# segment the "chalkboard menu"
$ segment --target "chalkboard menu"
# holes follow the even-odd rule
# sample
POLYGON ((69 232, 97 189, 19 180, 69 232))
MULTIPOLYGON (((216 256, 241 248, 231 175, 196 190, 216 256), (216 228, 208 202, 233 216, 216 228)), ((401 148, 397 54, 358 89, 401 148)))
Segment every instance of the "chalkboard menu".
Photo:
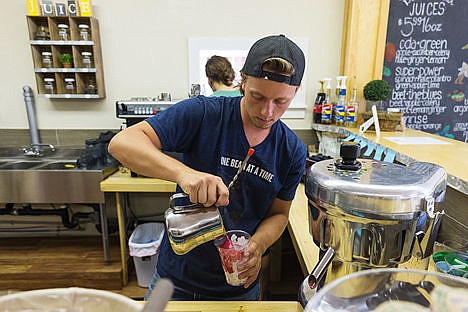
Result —
POLYGON ((468 143, 468 0, 391 0, 386 41, 383 79, 389 82, 392 87, 392 94, 390 100, 385 104, 387 108, 394 108, 404 112, 404 120, 407 127, 463 141, 468 143))

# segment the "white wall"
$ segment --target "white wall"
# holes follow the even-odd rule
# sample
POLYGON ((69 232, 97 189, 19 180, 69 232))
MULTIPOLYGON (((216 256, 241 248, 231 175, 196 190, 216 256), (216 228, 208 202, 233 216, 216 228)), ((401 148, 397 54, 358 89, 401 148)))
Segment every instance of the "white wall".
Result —
MULTIPOLYGON (((266 35, 283 33, 292 37, 308 37, 309 43, 307 66, 308 75, 303 82, 307 87, 306 99, 308 104, 305 120, 284 120, 294 129, 307 129, 311 127, 312 107, 319 85, 317 81, 325 76, 332 77, 338 74, 339 69, 344 0, 241 0, 229 2, 218 0, 111 0, 92 0, 93 15, 99 20, 107 98, 100 101, 52 100, 36 96, 36 106, 39 129, 117 129, 122 122, 115 117, 114 101, 135 96, 155 96, 164 91, 171 91, 174 99, 186 97, 189 90, 188 55, 188 37, 261 37, 266 35)), ((3 1, 0 16, 2 27, 0 34, 0 67, 2 76, 0 86, 0 129, 28 129, 27 117, 22 92, 22 86, 29 85, 36 89, 26 21, 26 1, 3 1)))

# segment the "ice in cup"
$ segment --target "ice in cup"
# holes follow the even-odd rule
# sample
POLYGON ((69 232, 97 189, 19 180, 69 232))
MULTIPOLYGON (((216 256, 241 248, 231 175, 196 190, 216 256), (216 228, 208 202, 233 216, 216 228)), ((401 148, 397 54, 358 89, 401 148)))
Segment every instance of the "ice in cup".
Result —
POLYGON ((238 266, 248 259, 245 254, 251 237, 249 233, 241 230, 232 230, 226 232, 226 234, 216 238, 214 242, 219 252, 221 259, 223 268, 226 278, 227 284, 234 286, 240 286, 246 283, 247 278, 241 279, 238 276, 239 273, 238 266))

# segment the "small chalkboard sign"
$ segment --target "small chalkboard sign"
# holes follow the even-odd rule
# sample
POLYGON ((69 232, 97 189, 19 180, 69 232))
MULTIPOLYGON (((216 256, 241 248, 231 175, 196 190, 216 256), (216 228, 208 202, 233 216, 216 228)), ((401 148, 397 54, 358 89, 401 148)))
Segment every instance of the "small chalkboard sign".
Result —
POLYGON ((467 0, 391 0, 387 32, 383 73, 383 79, 389 82, 392 87, 392 95, 385 107, 389 108, 397 108, 404 112, 404 120, 407 127, 463 141, 468 143, 468 4, 467 0))

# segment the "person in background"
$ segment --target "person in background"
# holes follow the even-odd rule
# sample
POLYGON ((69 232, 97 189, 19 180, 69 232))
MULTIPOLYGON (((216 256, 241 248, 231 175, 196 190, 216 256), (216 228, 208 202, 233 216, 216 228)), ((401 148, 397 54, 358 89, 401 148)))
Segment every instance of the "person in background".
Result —
POLYGON ((250 49, 241 73, 241 87, 242 97, 211 97, 199 96, 186 99, 151 117, 118 133, 109 144, 109 152, 127 168, 145 176, 159 178, 177 183, 177 190, 188 194, 191 202, 202 204, 207 207, 214 205, 219 207, 226 230, 244 230, 252 236, 247 249, 248 260, 239 267, 239 279, 247 278, 244 286, 231 286, 227 284, 218 252, 212 241, 200 245, 183 256, 174 254, 166 232, 161 243, 157 269, 147 293, 146 299, 159 278, 169 278, 175 285, 172 300, 258 300, 260 296, 259 276, 262 255, 280 237, 287 226, 290 206, 303 173, 307 154, 305 145, 280 119, 294 98, 302 80, 305 66, 305 55, 295 43, 282 34, 259 39, 250 49), (231 188, 227 187, 237 172, 239 163, 243 160, 251 147, 255 150, 247 165, 231 188), (166 155, 161 150, 183 152, 183 163, 166 155))
POLYGON ((231 64, 227 58, 221 56, 213 55, 207 62, 205 66, 205 72, 208 79, 208 83, 214 93, 210 96, 228 96, 230 97, 241 96, 241 94, 238 86, 234 86, 233 82, 235 78, 235 73, 233 69, 231 64))

